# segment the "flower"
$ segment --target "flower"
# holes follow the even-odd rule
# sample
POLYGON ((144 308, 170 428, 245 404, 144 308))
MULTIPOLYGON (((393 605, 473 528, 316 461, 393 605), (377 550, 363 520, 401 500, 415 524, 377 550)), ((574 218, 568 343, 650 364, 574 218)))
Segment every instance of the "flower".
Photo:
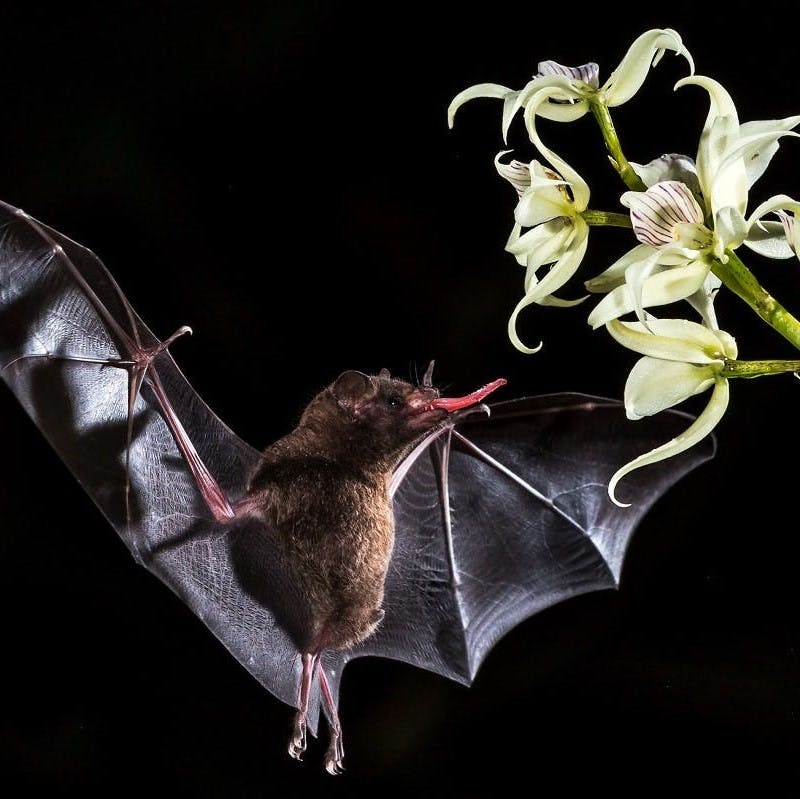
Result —
POLYGON ((737 358, 736 340, 724 331, 713 331, 702 325, 683 319, 653 319, 646 328, 641 322, 610 321, 605 327, 620 344, 644 355, 633 367, 626 383, 624 394, 626 413, 629 419, 635 420, 658 413, 710 388, 712 393, 706 408, 682 434, 654 449, 639 456, 618 470, 609 481, 608 494, 615 504, 625 506, 615 498, 615 490, 619 480, 635 469, 675 456, 697 443, 711 432, 723 416, 729 401, 728 380, 723 373, 727 360, 737 358))
POLYGON ((651 65, 655 66, 667 49, 683 55, 689 63, 692 73, 694 68, 691 56, 683 46, 679 34, 671 29, 652 29, 642 34, 634 41, 621 61, 603 85, 599 86, 599 67, 594 61, 578 67, 566 67, 554 61, 546 61, 538 63, 538 73, 522 90, 516 91, 499 84, 489 83, 477 84, 459 93, 452 101, 448 109, 448 125, 452 128, 455 114, 462 104, 479 97, 502 99, 504 103, 502 125, 504 141, 512 119, 520 108, 534 106, 530 113, 561 122, 576 120, 586 114, 596 97, 610 107, 618 106, 628 101, 641 87, 651 65))
POLYGON ((535 160, 528 165, 515 160, 506 165, 500 159, 508 150, 496 155, 495 163, 498 173, 514 186, 520 198, 514 212, 515 223, 505 248, 526 268, 524 285, 525 294, 513 311, 508 324, 508 336, 516 348, 525 353, 535 353, 542 347, 529 348, 522 343, 516 331, 518 314, 530 304, 567 306, 577 304, 584 299, 564 300, 553 295, 575 274, 587 249, 589 226, 581 214, 587 209, 590 194, 588 184, 565 162, 559 161, 564 177, 535 160), (545 277, 538 279, 539 268, 552 263, 545 277), (520 233, 523 227, 531 228, 524 233, 520 233))
POLYGON ((706 89, 710 98, 710 106, 698 148, 696 166, 688 156, 668 155, 637 168, 646 185, 655 180, 644 192, 629 191, 622 195, 621 202, 629 208, 635 235, 641 243, 596 279, 587 283, 588 290, 608 290, 609 294, 596 306, 588 321, 595 328, 628 312, 635 311, 640 322, 646 322, 644 308, 686 299, 703 309, 705 322, 710 320, 708 299, 719 285, 708 273, 714 261, 727 262, 726 252, 738 248, 756 228, 756 214, 747 222, 744 217, 750 187, 763 173, 778 148, 778 141, 800 122, 800 116, 740 124, 730 94, 717 82, 702 75, 680 80, 677 86, 696 84, 706 89), (676 269, 681 275, 666 276, 663 272, 676 269))

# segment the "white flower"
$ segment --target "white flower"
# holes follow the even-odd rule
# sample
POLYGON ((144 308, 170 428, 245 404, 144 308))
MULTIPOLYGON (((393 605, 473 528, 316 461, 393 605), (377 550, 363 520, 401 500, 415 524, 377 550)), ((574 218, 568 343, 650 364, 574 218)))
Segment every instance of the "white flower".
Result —
POLYGON ((705 409, 683 434, 627 463, 613 475, 608 487, 609 497, 618 505, 624 505, 615 498, 615 490, 619 480, 633 470, 671 457, 691 447, 710 433, 724 415, 729 399, 728 379, 722 375, 727 360, 737 358, 736 340, 723 331, 712 331, 702 325, 683 319, 653 319, 647 328, 639 322, 628 323, 615 320, 608 323, 607 329, 619 343, 644 355, 633 367, 625 386, 624 398, 627 417, 636 420, 674 406, 694 395, 712 389, 711 397, 705 409))
MULTIPOLYGON (((709 92, 710 107, 698 147, 696 174, 687 156, 663 156, 640 169, 643 178, 657 181, 644 192, 625 192, 620 201, 630 209, 634 232, 641 244, 593 281, 586 284, 590 291, 610 285, 610 292, 596 307, 588 319, 595 328, 632 310, 641 322, 647 322, 644 309, 685 299, 702 308, 705 321, 709 323, 713 311, 708 301, 719 284, 708 276, 713 260, 727 262, 726 250, 736 250, 751 234, 756 239, 761 229, 755 224, 757 214, 745 221, 749 188, 763 173, 778 148, 778 141, 800 122, 800 116, 739 124, 735 107, 727 91, 717 82, 702 76, 685 78, 676 85, 698 84, 709 92), (683 273, 666 277, 668 269, 683 273), (624 275, 624 284, 618 279, 621 271, 624 275)), ((759 209, 775 210, 774 204, 759 209)))
POLYGON ((593 62, 577 67, 566 67, 553 61, 539 62, 538 73, 522 90, 516 91, 498 84, 484 83, 470 87, 457 95, 448 107, 448 124, 452 129, 455 112, 467 101, 481 97, 502 99, 504 103, 502 125, 504 140, 513 117, 520 108, 533 106, 531 113, 562 122, 575 120, 586 114, 594 97, 599 95, 610 108, 628 101, 641 87, 651 66, 655 66, 667 49, 683 55, 689 63, 692 73, 694 69, 690 54, 683 46, 679 34, 671 29, 653 29, 644 33, 634 41, 620 63, 601 87, 599 83, 599 66, 593 62))
POLYGON ((522 343, 516 331, 517 318, 522 310, 531 304, 567 306, 579 303, 583 298, 576 300, 564 300, 553 295, 576 273, 586 251, 590 228, 581 214, 587 209, 589 198, 589 187, 581 177, 564 162, 560 161, 564 177, 534 160, 528 166, 516 160, 506 164, 499 160, 506 152, 500 152, 494 160, 499 174, 508 180, 518 192, 519 200, 514 213, 515 223, 506 247, 526 269, 524 288, 525 294, 514 309, 508 324, 508 334, 515 347, 526 353, 535 353, 542 347, 529 348, 522 343), (552 263, 546 274, 540 279, 538 270, 552 263), (530 228, 522 234, 522 228, 530 228))

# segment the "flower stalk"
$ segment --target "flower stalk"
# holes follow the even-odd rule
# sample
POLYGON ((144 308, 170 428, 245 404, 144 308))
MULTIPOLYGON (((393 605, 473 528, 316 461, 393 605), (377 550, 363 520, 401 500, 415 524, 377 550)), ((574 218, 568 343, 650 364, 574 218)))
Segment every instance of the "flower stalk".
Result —
POLYGON ((632 223, 629 214, 601 211, 588 209, 581 214, 587 224, 591 226, 607 226, 627 228, 632 228, 632 223))
POLYGON ((727 250, 727 263, 717 260, 712 263, 711 270, 725 285, 751 307, 762 319, 800 351, 800 322, 763 288, 756 278, 735 252, 727 250))
POLYGON ((595 95, 590 102, 591 111, 600 128, 609 156, 610 162, 628 188, 634 191, 644 191, 646 186, 628 161, 623 152, 610 114, 610 110, 603 97, 599 95, 595 95))
POLYGON ((720 377, 731 378, 742 378, 749 379, 769 375, 800 372, 800 360, 750 360, 746 361, 736 360, 728 360, 720 372, 720 377))

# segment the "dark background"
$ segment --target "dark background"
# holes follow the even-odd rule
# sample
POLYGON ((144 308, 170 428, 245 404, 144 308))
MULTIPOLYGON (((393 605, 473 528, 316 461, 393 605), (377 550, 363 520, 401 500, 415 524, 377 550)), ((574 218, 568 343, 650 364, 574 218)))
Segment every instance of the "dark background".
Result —
MULTIPOLYGON (((626 14, 602 7, 491 4, 470 12, 459 6, 252 2, 232 5, 78 4, 60 12, 4 10, 0 32, 0 196, 90 247, 106 262, 142 316, 162 338, 186 322, 196 333, 172 350, 201 395, 245 439, 260 447, 287 430, 311 395, 347 367, 412 375, 435 356, 439 382, 461 392, 502 374, 510 379, 506 396, 566 389, 619 396, 635 356, 585 325, 586 309, 531 311, 519 326, 527 341, 546 340, 541 354, 523 357, 506 341, 506 319, 521 293, 522 271, 503 249, 515 200, 490 163, 501 146, 499 101, 477 101, 461 110, 454 132, 446 130, 445 109, 453 94, 478 81, 521 86, 546 57, 573 65, 597 59, 603 81, 637 35, 650 27, 678 28, 702 72, 728 86, 744 120, 787 116, 800 110, 794 59, 797 20, 730 2, 712 18, 698 18, 696 5, 626 14)), ((730 409, 718 429, 718 457, 681 483, 653 509, 632 543, 619 591, 585 596, 552 609, 518 627, 492 651, 471 690, 402 664, 364 659, 347 668, 341 700, 349 772, 335 781, 321 772, 322 744, 314 741, 303 765, 284 754, 291 712, 262 689, 170 592, 138 566, 6 390, 0 392, 4 452, 0 549, 4 676, 0 701, 0 775, 62 796, 99 786, 111 796, 141 787, 204 796, 378 795, 392 789, 418 796, 489 796, 520 779, 527 796, 568 795, 593 785, 624 795, 652 795, 660 789, 767 785, 798 775, 800 664, 796 450, 799 383, 790 376, 733 385, 730 409)), ((694 152, 708 104, 702 89, 670 90, 686 66, 668 54, 637 97, 614 114, 628 157, 643 162, 665 151, 694 152)), ((569 126, 542 125, 544 139, 581 170, 593 186, 592 207, 612 209, 622 186, 603 162, 603 146, 589 118, 569 126)), ((726 294, 717 300, 721 325, 738 338, 742 358, 793 357, 792 349, 726 294)), ((751 197, 751 206, 778 191, 799 196, 798 143, 787 141, 751 197)), ((766 286, 791 308, 799 308, 800 263, 767 262, 744 253, 766 286)), ((593 232, 582 276, 595 275, 631 245, 627 233, 593 232)), ((525 159, 533 155, 518 124, 510 142, 525 159)))

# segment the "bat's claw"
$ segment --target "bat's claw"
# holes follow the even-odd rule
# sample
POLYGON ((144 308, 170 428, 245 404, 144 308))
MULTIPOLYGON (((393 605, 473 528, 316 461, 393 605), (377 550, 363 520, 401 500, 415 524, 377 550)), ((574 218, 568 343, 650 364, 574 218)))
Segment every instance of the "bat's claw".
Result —
POLYGON ((294 727, 288 748, 288 752, 291 757, 297 760, 301 760, 306 749, 307 731, 307 723, 304 715, 298 713, 295 719, 294 727))
POLYGON ((341 774, 344 770, 343 760, 344 754, 341 732, 334 729, 331 733, 331 740, 326 754, 324 763, 326 771, 332 775, 336 775, 341 774))

